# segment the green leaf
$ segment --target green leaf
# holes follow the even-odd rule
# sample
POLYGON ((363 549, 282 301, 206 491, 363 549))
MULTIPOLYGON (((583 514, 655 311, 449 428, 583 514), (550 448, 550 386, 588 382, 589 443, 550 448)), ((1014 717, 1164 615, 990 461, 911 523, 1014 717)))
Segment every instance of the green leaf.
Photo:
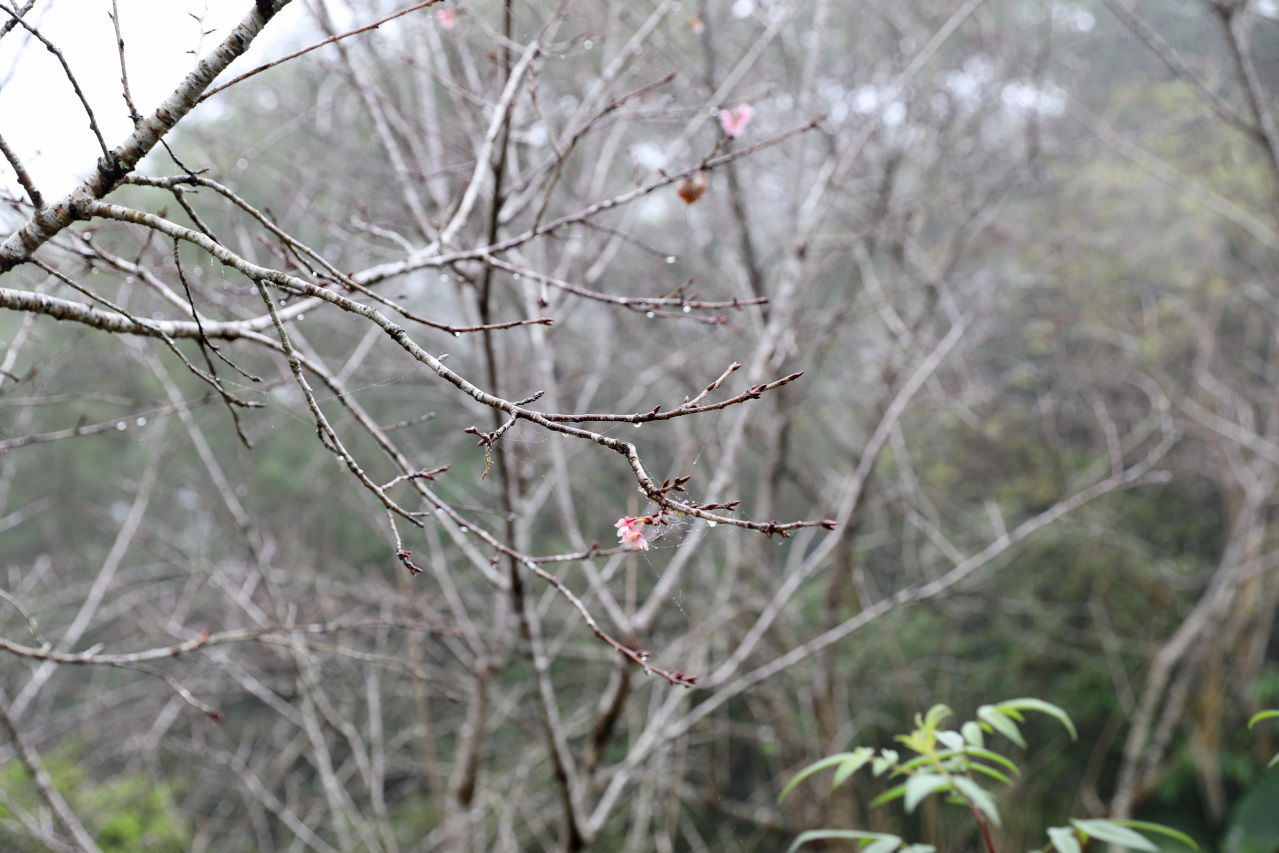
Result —
POLYGON ((1016 708, 1007 708, 996 706, 1002 713, 1019 723, 1025 723, 1025 718, 1016 708))
POLYGON ((862 750, 869 750, 864 747, 850 753, 840 753, 817 761, 809 765, 799 772, 783 790, 779 796, 780 803, 796 785, 813 774, 829 767, 838 765, 852 758, 856 758, 862 750))
POLYGON ((916 843, 901 848, 900 853, 936 853, 936 847, 932 844, 916 843))
POLYGON ((1002 713, 995 706, 983 705, 977 711, 977 716, 994 730, 1000 733, 1017 745, 1025 748, 1026 744, 1015 723, 1002 713))
POLYGON ((1279 710, 1272 709, 1260 712, 1253 716, 1248 723, 1248 729, 1252 729, 1255 724, 1264 720, 1279 717, 1279 710))
POLYGON ((998 764, 1006 768, 1013 774, 1019 776, 1021 775, 1020 771, 1016 765, 1012 761, 1001 755, 992 751, 980 748, 970 747, 966 750, 968 755, 978 757, 998 764))
POLYGON ((1108 819, 1097 819, 1087 820, 1071 819, 1071 824, 1086 836, 1153 853, 1158 853, 1158 847, 1149 840, 1136 832, 1108 819))
POLYGON ((954 780, 955 789, 965 795, 974 806, 987 815, 991 822, 996 826, 1002 826, 1000 817, 993 799, 990 794, 970 779, 957 776, 954 780))
POLYGON ((1279 753, 1277 753, 1270 761, 1267 766, 1268 769, 1273 767, 1279 764, 1279 753))
POLYGON ((860 853, 893 853, 902 843, 902 839, 898 837, 892 836, 873 841, 862 847, 860 853))
POLYGON ((1011 786, 1014 782, 1008 776, 992 768, 977 762, 968 762, 967 769, 982 774, 1011 786))
POLYGON ((895 750, 887 749, 882 749, 879 757, 875 758, 872 762, 872 774, 877 777, 881 775, 888 769, 897 763, 899 755, 895 750))
POLYGON ((956 731, 943 730, 936 733, 937 740, 950 749, 958 751, 962 750, 965 745, 965 741, 962 735, 956 731))
POLYGON ((862 767, 872 758, 874 753, 870 747, 860 747, 852 752, 840 765, 836 772, 832 781, 832 788, 837 787, 849 778, 854 772, 862 767))
POLYGON ((1197 851, 1200 847, 1190 836, 1180 831, 1164 825, 1145 821, 1125 819, 1126 820, 1115 820, 1111 822, 1123 826, 1163 835, 1179 841, 1197 851))
POLYGON ((900 798, 904 796, 906 786, 904 782, 885 791, 871 801, 870 806, 875 807, 900 798))
POLYGON ((940 790, 950 790, 952 786, 952 778, 936 774, 921 774, 911 777, 905 784, 905 807, 907 812, 912 812, 921 800, 930 794, 940 790))
POLYGON ((981 727, 975 721, 967 721, 961 727, 961 732, 966 741, 973 746, 980 748, 984 746, 984 739, 981 727))
POLYGON ((893 849, 901 844, 901 837, 880 833, 852 830, 810 830, 799 835, 788 849, 788 853, 792 853, 806 842, 820 840, 869 840, 876 841, 884 839, 892 839, 897 842, 893 849))
POLYGON ((1060 853, 1082 853, 1082 847, 1074 830, 1067 827, 1052 827, 1047 829, 1047 834, 1054 848, 1060 853))
POLYGON ((1002 713, 1006 713, 1010 711, 1031 710, 1046 714, 1059 720, 1067 730, 1073 740, 1077 740, 1078 736, 1074 725, 1067 713, 1059 707, 1050 703, 1034 698, 1022 698, 999 703, 994 707, 1002 713))
POLYGON ((912 770, 918 767, 931 764, 931 760, 930 756, 920 755, 901 764, 900 767, 905 770, 912 770))
POLYGON ((953 713, 945 704, 936 704, 928 712, 926 718, 919 727, 927 729, 935 729, 940 723, 940 722, 953 713))

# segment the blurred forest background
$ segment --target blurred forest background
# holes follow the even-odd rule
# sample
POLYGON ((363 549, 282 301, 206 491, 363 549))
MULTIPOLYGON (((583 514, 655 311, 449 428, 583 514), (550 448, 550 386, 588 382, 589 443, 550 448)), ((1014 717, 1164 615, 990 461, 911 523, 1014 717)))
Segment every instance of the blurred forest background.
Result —
MULTIPOLYGON (((860 777, 830 792, 820 780, 778 805, 777 794, 800 766, 853 745, 882 746, 936 701, 968 717, 980 703, 1033 695, 1065 708, 1082 736, 1033 725, 1022 779, 1002 796, 1001 850, 1037 849, 1068 816, 1136 817, 1182 828, 1209 851, 1279 851, 1279 773, 1265 770, 1276 734, 1244 723, 1279 700, 1277 479, 1279 458, 1279 6, 1270 0, 638 0, 467 0, 429 5, 246 79, 189 111, 132 175, 106 160, 35 246, 22 243, 50 204, 14 179, 19 155, 6 153, 0 281, 0 846, 7 850, 642 851, 778 850, 814 826, 898 831, 947 851, 979 850, 976 830, 939 809, 867 808, 883 781, 860 777), (641 551, 617 543, 617 520, 660 513, 641 551)), ((278 55, 373 22, 411 3, 296 0, 278 55)), ((36 35, 46 2, 0 5, 3 39, 29 42, 17 61, 48 63, 44 86, 71 85, 36 35)), ((247 33, 283 2, 243 2, 247 33)), ((115 40, 105 2, 85 22, 115 40)), ((0 115, 0 133, 40 116, 0 115)), ((119 65, 76 71, 118 79, 119 65)), ((118 94, 93 110, 127 111, 118 94)))

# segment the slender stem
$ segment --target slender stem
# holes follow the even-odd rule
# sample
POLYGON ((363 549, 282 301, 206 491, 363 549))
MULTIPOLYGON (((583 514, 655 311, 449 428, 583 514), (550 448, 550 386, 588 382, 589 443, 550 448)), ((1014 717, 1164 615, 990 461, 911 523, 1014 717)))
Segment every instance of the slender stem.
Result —
POLYGON ((967 804, 976 821, 981 832, 984 843, 988 853, 998 853, 997 849, 992 839, 989 827, 989 822, 979 809, 970 803, 967 804))

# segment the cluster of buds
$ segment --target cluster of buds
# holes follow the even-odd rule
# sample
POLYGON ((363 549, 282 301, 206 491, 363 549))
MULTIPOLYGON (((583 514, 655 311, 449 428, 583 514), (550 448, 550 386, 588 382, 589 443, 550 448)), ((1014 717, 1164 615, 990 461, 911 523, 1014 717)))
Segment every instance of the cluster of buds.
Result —
POLYGON ((502 430, 495 430, 492 432, 483 432, 473 425, 464 429, 463 432, 474 435, 479 436, 479 440, 476 446, 485 446, 492 447, 501 434, 502 430))
POLYGON ((691 479, 691 475, 681 477, 677 477, 673 482, 670 478, 665 479, 661 487, 657 489, 657 493, 664 494, 668 492, 685 492, 684 485, 691 479))
POLYGON ((412 550, 400 549, 397 553, 397 557, 404 566, 409 570, 411 575, 416 575, 420 574, 424 571, 414 563, 411 559, 412 550))
POLYGON ((626 654, 641 665, 644 669, 646 675, 652 675, 656 672, 667 680, 670 684, 688 687, 695 687, 700 676, 691 675, 679 670, 667 671, 660 668, 649 666, 648 661, 653 653, 643 649, 632 652, 621 648, 621 651, 626 654))
POLYGON ((672 684, 678 684, 684 686, 691 687, 696 686, 699 676, 693 675, 689 675, 679 670, 675 670, 669 673, 669 678, 672 684))
POLYGON ((709 511, 711 510, 722 509, 726 511, 734 511, 740 504, 741 500, 734 500, 722 504, 718 503, 711 503, 703 505, 692 503, 691 505, 698 508, 709 511))

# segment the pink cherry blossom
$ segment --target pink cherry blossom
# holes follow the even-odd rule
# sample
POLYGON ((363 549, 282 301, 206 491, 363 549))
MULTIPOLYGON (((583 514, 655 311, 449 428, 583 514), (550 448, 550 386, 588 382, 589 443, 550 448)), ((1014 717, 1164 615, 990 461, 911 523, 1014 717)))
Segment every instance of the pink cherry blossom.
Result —
POLYGON ((649 545, 642 532, 642 528, 646 523, 646 518, 630 517, 624 517, 615 524, 621 545, 629 546, 637 550, 647 550, 649 545))
POLYGON ((441 27, 445 30, 452 30, 456 24, 456 16, 454 11, 449 9, 442 9, 437 14, 437 19, 441 27))
POLYGON ((735 138, 742 134, 750 123, 753 117, 753 109, 750 105, 743 103, 731 112, 727 110, 721 109, 718 115, 723 132, 730 138, 735 138))

